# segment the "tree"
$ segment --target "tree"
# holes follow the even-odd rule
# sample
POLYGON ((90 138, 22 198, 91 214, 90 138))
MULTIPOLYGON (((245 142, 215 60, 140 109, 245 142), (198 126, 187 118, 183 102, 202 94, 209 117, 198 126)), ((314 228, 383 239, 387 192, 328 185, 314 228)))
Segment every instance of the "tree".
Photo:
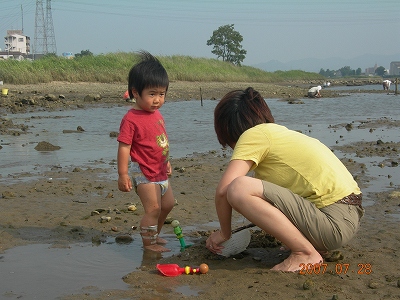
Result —
POLYGON ((81 52, 76 54, 75 53, 75 57, 91 56, 93 56, 93 53, 88 50, 81 50, 81 52))
POLYGON ((376 67, 375 74, 381 76, 382 76, 386 73, 386 69, 382 66, 381 66, 377 68, 376 67))
POLYGON ((339 69, 339 70, 341 73, 343 77, 348 76, 350 76, 355 75, 355 71, 350 68, 350 66, 346 66, 339 69))
POLYGON ((243 49, 241 43, 243 39, 242 35, 238 32, 234 30, 234 24, 220 26, 217 30, 213 31, 213 34, 207 42, 207 46, 213 46, 213 50, 211 52, 216 55, 224 61, 230 62, 236 65, 240 66, 245 58, 247 51, 243 49))

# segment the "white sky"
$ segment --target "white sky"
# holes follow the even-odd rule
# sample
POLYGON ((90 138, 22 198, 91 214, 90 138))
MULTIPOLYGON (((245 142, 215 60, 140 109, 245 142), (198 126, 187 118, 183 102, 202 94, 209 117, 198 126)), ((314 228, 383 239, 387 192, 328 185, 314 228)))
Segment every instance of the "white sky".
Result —
MULTIPOLYGON (((212 47, 205 44, 215 30, 222 25, 234 24, 234 29, 243 36, 242 46, 248 52, 243 64, 250 65, 275 60, 285 62, 305 58, 329 58, 333 57, 350 58, 365 54, 393 54, 400 53, 400 0, 212 0, 51 0, 52 16, 58 54, 65 52, 80 53, 81 50, 89 50, 95 54, 123 51, 128 52, 144 49, 155 55, 187 55, 197 57, 216 58, 211 52, 212 47)), ((31 37, 31 48, 34 41, 35 27, 36 0, 0 0, 0 34, 6 36, 7 29, 21 29, 23 24, 24 34, 31 37)), ((46 0, 43 0, 44 11, 46 11, 46 0)), ((4 44, 0 44, 0 48, 4 48, 4 44)))

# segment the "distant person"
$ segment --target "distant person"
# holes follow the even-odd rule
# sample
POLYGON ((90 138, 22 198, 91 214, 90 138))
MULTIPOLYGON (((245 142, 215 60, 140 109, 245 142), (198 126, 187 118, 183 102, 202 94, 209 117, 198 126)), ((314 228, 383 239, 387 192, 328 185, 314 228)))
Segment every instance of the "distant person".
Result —
POLYGON ((313 87, 308 90, 308 97, 311 98, 319 98, 321 97, 320 90, 323 88, 320 85, 319 86, 313 87))
POLYGON ((326 82, 323 84, 324 87, 328 87, 332 84, 330 82, 326 82))
POLYGON ((250 86, 245 90, 234 90, 225 95, 219 102, 214 111, 214 125, 218 141, 224 147, 228 146, 233 149, 233 153, 216 189, 215 204, 221 230, 213 232, 206 241, 206 246, 212 253, 220 253, 223 248, 221 244, 231 238, 232 220, 232 210, 237 211, 251 222, 283 243, 292 252, 284 261, 274 266, 271 270, 296 272, 304 265, 308 266, 321 263, 323 259, 321 253, 339 248, 353 238, 357 231, 364 213, 361 190, 352 175, 332 151, 318 140, 275 123, 270 110, 263 97, 250 86), (254 177, 249 175, 250 171, 254 172, 254 177))
POLYGON ((166 71, 159 61, 148 52, 141 52, 141 61, 133 66, 129 73, 128 88, 130 99, 136 99, 132 107, 124 116, 121 122, 118 140, 119 144, 117 157, 118 163, 118 189, 124 192, 130 192, 134 188, 142 203, 144 210, 144 214, 140 223, 140 232, 144 249, 156 252, 166 252, 171 250, 163 246, 167 241, 158 236, 165 221, 175 203, 172 189, 168 179, 171 174, 172 170, 169 160, 169 144, 164 119, 159 110, 163 106, 169 83, 169 79, 166 71), (132 169, 129 173, 129 162, 132 169), (132 185, 131 176, 134 181, 132 185))
POLYGON ((131 101, 129 93, 129 90, 127 90, 123 95, 123 100, 127 101, 125 102, 130 102, 131 101))
POLYGON ((392 82, 389 80, 384 80, 382 84, 383 86, 383 90, 389 90, 390 88, 390 86, 392 82))

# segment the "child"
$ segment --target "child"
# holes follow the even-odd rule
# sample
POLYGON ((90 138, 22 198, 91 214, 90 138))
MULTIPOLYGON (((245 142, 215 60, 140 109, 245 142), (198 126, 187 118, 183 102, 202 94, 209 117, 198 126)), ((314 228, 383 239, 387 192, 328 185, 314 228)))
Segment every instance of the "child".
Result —
POLYGON ((171 166, 169 160, 169 145, 163 117, 159 111, 164 103, 169 84, 167 72, 158 60, 149 53, 142 51, 140 62, 132 67, 129 74, 128 87, 130 98, 136 100, 132 108, 126 113, 121 122, 120 126, 118 154, 118 189, 124 192, 132 191, 132 182, 129 173, 129 161, 131 161, 131 169, 134 187, 144 207, 144 214, 140 223, 140 231, 144 249, 160 252, 171 251, 163 246, 167 241, 158 236, 167 216, 172 209, 175 203, 172 189, 167 178, 171 173, 171 166))

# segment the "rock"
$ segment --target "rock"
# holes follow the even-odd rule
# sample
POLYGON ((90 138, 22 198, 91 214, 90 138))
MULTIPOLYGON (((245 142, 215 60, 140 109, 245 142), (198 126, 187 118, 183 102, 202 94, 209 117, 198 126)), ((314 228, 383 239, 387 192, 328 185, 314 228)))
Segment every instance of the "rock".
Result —
POLYGON ((12 192, 8 191, 4 191, 2 194, 2 198, 6 199, 9 198, 13 198, 17 196, 12 192))
POLYGON ((54 94, 49 94, 45 95, 45 100, 50 101, 52 101, 53 102, 58 100, 58 96, 57 98, 54 94))
POLYGON ((41 142, 39 142, 37 146, 34 149, 38 151, 53 151, 61 149, 61 147, 53 145, 50 143, 43 141, 41 142))
POLYGON ((100 221, 101 223, 110 222, 111 221, 111 217, 107 216, 101 216, 100 221))
POLYGON ((314 284, 312 280, 308 279, 303 283, 303 288, 304 290, 308 290, 311 289, 314 284))
POLYGON ((85 96, 84 99, 85 102, 96 101, 98 101, 102 99, 101 95, 99 94, 89 94, 85 96))
POLYGON ((325 260, 328 262, 333 262, 341 260, 343 260, 344 257, 340 251, 333 251, 329 253, 327 254, 329 255, 325 256, 325 260))
POLYGON ((132 242, 133 240, 133 238, 129 235, 120 235, 115 238, 116 243, 123 244, 128 244, 132 242))
POLYGON ((128 211, 136 211, 137 209, 138 208, 134 205, 129 205, 128 207, 128 211))

